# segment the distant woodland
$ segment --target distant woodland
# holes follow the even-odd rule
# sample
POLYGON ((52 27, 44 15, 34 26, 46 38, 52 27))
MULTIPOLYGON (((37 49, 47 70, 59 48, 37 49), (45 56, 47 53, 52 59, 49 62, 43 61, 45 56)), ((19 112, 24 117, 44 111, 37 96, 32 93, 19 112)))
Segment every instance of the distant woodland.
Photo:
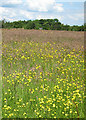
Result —
POLYGON ((23 21, 19 20, 21 21, 8 22, 5 20, 0 21, 1 25, 0 24, 0 28, 5 28, 9 29, 14 28, 18 28, 31 29, 35 29, 39 30, 37 29, 44 30, 59 30, 74 31, 86 31, 86 24, 82 25, 83 26, 73 25, 74 26, 66 25, 62 24, 58 19, 41 19, 39 20, 30 20, 24 21, 26 20, 23 21))

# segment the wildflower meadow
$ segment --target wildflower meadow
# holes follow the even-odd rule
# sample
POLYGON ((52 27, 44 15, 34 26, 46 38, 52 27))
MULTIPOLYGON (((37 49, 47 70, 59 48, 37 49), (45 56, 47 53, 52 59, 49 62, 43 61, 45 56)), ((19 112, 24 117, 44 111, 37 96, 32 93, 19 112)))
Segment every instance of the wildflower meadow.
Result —
POLYGON ((59 32, 60 35, 54 36, 59 33, 58 32, 58 31, 53 32, 55 31, 45 31, 41 30, 37 31, 29 31, 33 33, 30 37, 29 35, 22 32, 25 30, 19 31, 15 30, 11 35, 10 31, 13 31, 11 30, 3 30, 2 52, 2 67, 3 75, 2 80, 3 84, 2 89, 2 114, 3 118, 84 118, 84 91, 85 87, 84 80, 84 48, 83 44, 81 44, 82 33, 80 33, 81 35, 80 37, 77 32, 72 33, 67 33, 59 32), (72 34, 68 37, 67 34, 72 34), (75 36, 74 38, 71 38, 71 36, 75 36), (78 42, 77 41, 77 37, 79 37, 78 42), (8 34, 8 33, 5 32, 9 32, 9 33, 9 37, 8 34), (38 35, 43 35, 43 37, 38 35), (38 34, 36 33, 34 32, 38 32, 38 34), (75 47, 72 46, 74 45, 75 47))

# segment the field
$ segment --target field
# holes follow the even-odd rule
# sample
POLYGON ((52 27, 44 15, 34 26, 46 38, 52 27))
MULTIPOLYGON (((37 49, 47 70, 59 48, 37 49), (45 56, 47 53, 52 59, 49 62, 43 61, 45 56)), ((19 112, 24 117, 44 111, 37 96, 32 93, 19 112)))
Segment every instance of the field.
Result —
POLYGON ((8 30, 4 29, 2 31, 3 38, 2 41, 2 65, 3 77, 2 79, 3 83, 3 87, 2 91, 3 95, 2 100, 2 114, 3 118, 84 118, 84 91, 85 87, 84 80, 84 32, 63 31, 41 30, 32 30, 16 29, 12 29, 8 30))

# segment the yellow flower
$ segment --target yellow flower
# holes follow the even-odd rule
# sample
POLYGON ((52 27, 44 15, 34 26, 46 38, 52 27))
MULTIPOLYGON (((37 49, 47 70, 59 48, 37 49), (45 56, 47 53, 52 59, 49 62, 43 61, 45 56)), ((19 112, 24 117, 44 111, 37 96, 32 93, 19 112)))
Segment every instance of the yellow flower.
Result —
POLYGON ((50 108, 47 110, 50 111, 50 108))
POLYGON ((26 115, 25 111, 23 114, 24 115, 26 115))
POLYGON ((72 113, 72 111, 69 112, 72 113))
POLYGON ((31 82, 31 79, 26 79, 30 82, 31 82))
POLYGON ((55 104, 53 104, 53 107, 55 107, 55 104))
POLYGON ((77 111, 74 112, 77 114, 77 111))
POLYGON ((61 113, 64 114, 64 112, 61 113))
POLYGON ((6 100, 6 98, 3 99, 6 100))
POLYGON ((10 113, 9 116, 13 116, 13 113, 10 113))
POLYGON ((41 117, 41 115, 38 116, 41 117))
POLYGON ((53 117, 56 118, 56 116, 53 117))
POLYGON ((65 116, 68 116, 68 114, 65 114, 65 116))
POLYGON ((7 105, 4 105, 4 107, 7 107, 7 105))
POLYGON ((39 115, 38 111, 36 114, 39 115))
POLYGON ((46 96, 43 97, 46 98, 46 96))

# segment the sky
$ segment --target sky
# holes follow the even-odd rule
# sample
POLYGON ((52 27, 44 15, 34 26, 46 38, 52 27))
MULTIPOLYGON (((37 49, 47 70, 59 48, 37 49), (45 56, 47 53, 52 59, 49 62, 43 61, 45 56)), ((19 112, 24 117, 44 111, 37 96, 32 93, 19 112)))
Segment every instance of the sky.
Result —
POLYGON ((70 0, 2 0, 0 3, 0 20, 5 19, 7 21, 11 21, 26 20, 44 19, 53 19, 57 18, 61 23, 71 25, 83 25, 84 23, 84 4, 85 0, 71 0, 71 3, 70 0))

